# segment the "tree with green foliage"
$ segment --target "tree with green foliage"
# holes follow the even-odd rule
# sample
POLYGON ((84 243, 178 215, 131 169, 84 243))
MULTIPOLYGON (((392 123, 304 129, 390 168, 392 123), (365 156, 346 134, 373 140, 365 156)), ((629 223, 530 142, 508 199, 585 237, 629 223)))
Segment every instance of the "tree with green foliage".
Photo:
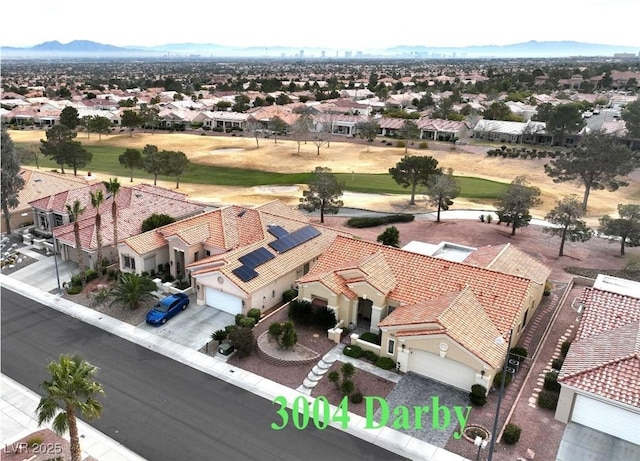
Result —
POLYGON ((544 103, 537 106, 536 113, 532 119, 536 121, 547 122, 551 116, 554 106, 550 103, 544 103))
POLYGON ((369 146, 375 139, 379 132, 380 128, 379 124, 372 116, 367 119, 356 124, 356 131, 360 137, 360 138, 365 139, 369 142, 368 149, 369 151, 369 146))
POLYGON ((123 309, 128 308, 132 310, 139 308, 143 304, 147 306, 156 299, 152 294, 157 288, 155 283, 148 277, 140 275, 136 273, 121 273, 118 282, 111 292, 112 299, 110 306, 119 303, 123 309))
POLYGON ((96 210, 95 215, 95 221, 96 237, 97 245, 96 268, 99 268, 102 261, 102 249, 103 245, 102 234, 102 215, 100 209, 100 207, 104 201, 104 195, 102 189, 98 189, 94 191, 89 191, 91 203, 92 207, 96 210))
POLYGON ((60 124, 70 129, 71 130, 75 130, 77 126, 81 124, 81 122, 78 111, 77 109, 71 106, 68 106, 61 110, 59 121, 60 124))
POLYGON ((162 173, 169 176, 176 176, 176 189, 179 189, 179 182, 180 178, 184 173, 189 165, 189 161, 186 155, 180 151, 168 151, 164 150, 159 153, 162 160, 162 173))
POLYGON ((303 192, 303 196, 300 200, 302 208, 307 211, 312 212, 316 210, 320 210, 320 222, 324 224, 324 217, 325 213, 332 214, 337 214, 343 203, 340 198, 343 194, 344 184, 339 182, 331 172, 332 169, 318 166, 312 173, 309 183, 308 189, 303 192))
POLYGON ((488 108, 484 110, 483 114, 483 118, 489 120, 515 121, 517 117, 513 113, 509 107, 505 102, 501 101, 494 101, 488 108))
POLYGON ((636 99, 635 101, 628 104, 626 106, 622 111, 621 116, 625 123, 628 134, 626 135, 629 137, 638 139, 640 136, 640 99, 636 99))
POLYGON ((243 113, 247 111, 250 107, 250 99, 247 95, 243 94, 235 95, 234 102, 232 109, 234 112, 243 113))
POLYGON ((398 135, 400 138, 405 140, 405 155, 408 151, 409 140, 416 139, 420 137, 420 130, 415 122, 411 120, 405 120, 401 127, 398 131, 398 135))
POLYGON ((600 133, 586 135, 582 141, 581 146, 563 153, 545 165, 545 173, 556 182, 577 181, 585 187, 582 204, 583 211, 587 211, 587 203, 591 190, 603 190, 616 191, 619 187, 628 186, 628 182, 619 178, 627 175, 640 166, 640 154, 631 150, 617 141, 614 137, 600 133))
POLYGON ((98 133, 100 142, 102 134, 108 134, 112 125, 111 120, 103 116, 95 115, 89 118, 87 129, 89 133, 92 132, 98 133))
POLYGON ((66 165, 73 168, 74 176, 77 176, 77 172, 78 168, 84 168, 90 163, 93 157, 92 153, 83 147, 79 141, 72 141, 67 143, 65 149, 65 157, 66 165))
POLYGON ((64 174, 64 167, 67 162, 67 151, 77 134, 76 132, 71 130, 65 126, 59 124, 49 128, 46 132, 46 140, 40 140, 41 143, 40 150, 43 156, 50 158, 59 165, 63 174, 64 174))
POLYGON ((120 190, 121 186, 117 178, 110 178, 108 182, 106 181, 102 183, 105 185, 106 192, 108 193, 107 198, 112 200, 111 205, 112 220, 113 230, 113 243, 114 249, 116 253, 116 259, 117 261, 118 247, 117 249, 118 241, 118 213, 117 196, 120 190))
POLYGON ((131 137, 134 129, 141 126, 143 122, 142 118, 136 111, 132 110, 125 110, 122 114, 121 121, 121 125, 129 130, 129 136, 131 137))
POLYGON ((10 215, 10 209, 16 208, 19 204, 18 194, 24 188, 25 184, 24 178, 20 175, 21 167, 19 159, 13 141, 9 135, 3 127, 1 134, 0 159, 1 165, 0 198, 2 213, 3 211, 5 222, 5 229, 7 234, 11 234, 10 215))
POLYGON ((45 395, 41 399, 36 409, 37 419, 39 425, 52 421, 52 428, 57 434, 62 435, 69 431, 71 461, 81 461, 81 453, 80 438, 77 423, 78 413, 87 419, 95 419, 101 415, 104 406, 96 399, 100 395, 104 395, 104 391, 101 385, 93 379, 99 368, 92 365, 77 355, 61 355, 58 360, 50 363, 47 368, 50 374, 50 378, 41 383, 45 395))
POLYGON ((563 198, 562 200, 558 201, 555 207, 546 214, 545 219, 555 226, 551 227, 544 227, 542 232, 561 237, 559 252, 559 256, 562 257, 564 253, 564 245, 567 238, 572 242, 584 242, 589 240, 592 235, 592 231, 581 218, 584 214, 580 201, 574 194, 563 198))
POLYGON ((539 198, 541 193, 539 188, 529 185, 524 176, 517 176, 495 204, 500 221, 512 225, 512 230, 511 235, 515 235, 517 228, 528 226, 531 219, 530 209, 542 203, 541 199, 539 198))
POLYGON ((438 167, 438 161, 434 158, 430 156, 411 156, 405 155, 395 166, 388 170, 395 182, 405 188, 411 187, 411 192, 410 205, 415 205, 415 197, 416 189, 418 185, 428 186, 428 182, 431 176, 442 174, 442 169, 438 167))
POLYGON ((460 191, 460 187, 459 183, 453 175, 453 169, 449 168, 446 173, 434 176, 429 179, 427 186, 427 194, 430 205, 437 207, 437 217, 436 222, 440 223, 440 218, 441 210, 447 211, 451 205, 453 205, 453 199, 459 195, 460 191))
POLYGON ((163 226, 175 222, 175 219, 169 215, 165 214, 154 213, 144 220, 141 225, 141 232, 146 232, 163 226))
POLYGON ((237 327, 230 332, 229 337, 231 343, 235 348, 239 358, 243 358, 249 356, 252 352, 254 341, 255 341, 253 331, 251 328, 241 327, 237 327))
POLYGON ((130 169, 130 182, 133 182, 133 168, 143 168, 144 165, 141 152, 139 150, 131 148, 127 148, 118 158, 120 165, 130 169))
POLYGON ((157 176, 163 172, 164 165, 162 164, 163 159, 159 152, 158 147, 154 145, 147 144, 143 149, 142 156, 142 163, 143 167, 146 172, 154 175, 154 186, 158 185, 157 184, 157 176))
POLYGON ((400 246, 400 236, 399 231, 396 226, 388 226, 377 238, 377 242, 387 246, 398 247, 400 246))
POLYGON ((146 104, 142 104, 140 108, 139 114, 142 121, 142 126, 145 128, 150 128, 152 136, 154 133, 154 129, 158 126, 160 118, 159 117, 159 109, 154 106, 146 104))
POLYGON ((550 113, 546 125, 546 129, 553 134, 557 144, 564 146, 566 135, 570 133, 575 134, 579 133, 585 125, 579 106, 573 103, 566 103, 555 106, 550 113))
POLYGON ((85 209, 77 198, 72 204, 66 204, 65 207, 68 215, 73 224, 73 230, 76 248, 79 267, 79 272, 83 280, 84 280, 85 267, 84 262, 82 245, 82 241, 80 235, 80 229, 79 224, 80 216, 84 213, 85 209))
POLYGON ((618 212, 619 218, 613 218, 608 215, 603 216, 600 220, 600 226, 599 231, 605 235, 619 237, 620 241, 620 252, 621 256, 625 256, 625 248, 629 246, 633 247, 640 246, 640 205, 636 204, 618 204, 618 212))

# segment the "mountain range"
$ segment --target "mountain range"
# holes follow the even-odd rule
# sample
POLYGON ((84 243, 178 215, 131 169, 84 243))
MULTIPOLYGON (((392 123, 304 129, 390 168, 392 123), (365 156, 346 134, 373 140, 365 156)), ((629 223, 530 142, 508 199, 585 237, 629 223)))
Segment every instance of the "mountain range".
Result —
POLYGON ((640 57, 640 50, 636 47, 587 43, 572 41, 532 41, 507 45, 489 45, 458 47, 432 47, 417 45, 405 45, 382 49, 373 49, 357 50, 325 48, 310 48, 286 46, 252 47, 235 47, 217 44, 175 43, 149 47, 139 46, 121 47, 84 40, 76 40, 66 44, 54 40, 25 48, 0 46, 0 52, 3 58, 54 58, 77 57, 109 58, 124 57, 198 57, 205 58, 214 57, 279 58, 375 58, 383 57, 392 58, 534 58, 610 56, 622 53, 640 57))

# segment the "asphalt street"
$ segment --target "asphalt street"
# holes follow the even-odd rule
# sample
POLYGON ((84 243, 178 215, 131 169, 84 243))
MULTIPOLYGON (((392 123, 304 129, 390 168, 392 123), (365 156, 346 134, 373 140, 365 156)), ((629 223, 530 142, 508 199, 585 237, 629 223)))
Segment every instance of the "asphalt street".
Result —
POLYGON ((311 424, 304 430, 297 430, 291 425, 280 431, 271 430, 271 423, 280 421, 271 402, 204 373, 99 329, 3 288, 1 295, 1 355, 2 372, 36 392, 41 393, 39 385, 47 376, 46 365, 63 353, 79 353, 87 360, 100 368, 97 379, 105 388, 104 409, 102 417, 90 423, 96 428, 149 460, 170 461, 183 459, 266 460, 390 460, 404 458, 335 429, 317 430, 311 424))

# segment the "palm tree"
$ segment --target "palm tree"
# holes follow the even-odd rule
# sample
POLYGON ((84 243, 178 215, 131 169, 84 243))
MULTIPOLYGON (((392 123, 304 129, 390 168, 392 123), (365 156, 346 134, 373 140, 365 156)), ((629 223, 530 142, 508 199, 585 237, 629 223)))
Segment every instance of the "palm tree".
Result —
POLYGON ((99 269, 102 263, 102 243, 101 224, 102 226, 101 218, 100 207, 104 200, 104 195, 101 189, 94 191, 90 191, 91 203, 92 207, 96 209, 95 222, 96 232, 97 248, 97 252, 96 269, 99 269))
POLYGON ((86 419, 91 419, 101 416, 103 405, 95 398, 99 394, 104 394, 103 387, 92 379, 98 369, 84 360, 79 356, 62 355, 57 362, 51 362, 47 367, 51 375, 51 379, 44 381, 41 385, 46 394, 40 401, 36 411, 39 425, 53 420, 52 427, 57 434, 62 435, 68 430, 70 439, 71 461, 81 461, 81 450, 77 425, 76 414, 78 410, 86 419))
POLYGON ((84 264, 83 257, 82 243, 80 237, 80 231, 79 222, 80 216, 85 210, 80 201, 77 198, 72 205, 66 204, 65 206, 68 214, 73 221, 73 228, 78 260, 80 274, 84 281, 84 276, 85 268, 84 264))
POLYGON ((112 290, 111 294, 113 298, 111 305, 118 303, 122 303, 123 308, 128 307, 133 310, 138 308, 143 303, 148 305, 148 301, 151 301, 155 299, 151 293, 156 289, 155 283, 147 277, 142 276, 135 273, 122 273, 119 282, 116 287, 112 290))
POLYGON ((113 244, 116 254, 116 261, 117 259, 118 251, 117 247, 118 241, 118 208, 116 198, 121 186, 117 178, 110 178, 108 182, 104 182, 105 187, 107 192, 111 194, 112 200, 112 210, 113 232, 113 244))

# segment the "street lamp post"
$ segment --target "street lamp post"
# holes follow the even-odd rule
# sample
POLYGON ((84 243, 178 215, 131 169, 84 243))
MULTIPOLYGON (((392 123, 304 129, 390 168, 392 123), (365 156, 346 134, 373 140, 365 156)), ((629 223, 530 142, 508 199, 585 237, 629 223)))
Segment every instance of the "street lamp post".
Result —
POLYGON ((62 295, 62 292, 60 282, 59 272, 57 260, 57 243, 54 235, 53 240, 53 250, 54 262, 56 274, 58 293, 58 295, 62 295))
MULTIPOLYGON (((509 357, 509 352, 511 341, 513 329, 510 329, 509 334, 506 356, 504 362, 502 369, 501 384, 497 404, 496 412, 493 424, 493 428, 491 436, 491 441, 488 456, 488 461, 492 461, 493 457, 493 453, 495 448, 495 443, 497 436, 497 429, 500 409, 501 403, 503 397, 505 385, 507 364, 509 357)), ((501 337, 497 338, 503 342, 505 340, 501 337)))

